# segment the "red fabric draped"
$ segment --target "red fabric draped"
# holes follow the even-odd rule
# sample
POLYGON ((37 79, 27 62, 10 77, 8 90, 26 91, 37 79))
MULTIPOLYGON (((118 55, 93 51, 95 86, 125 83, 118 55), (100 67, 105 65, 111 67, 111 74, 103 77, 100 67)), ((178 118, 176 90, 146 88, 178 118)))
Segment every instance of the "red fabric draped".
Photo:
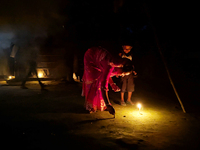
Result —
POLYGON ((110 53, 106 50, 100 47, 94 47, 87 50, 84 56, 84 72, 82 82, 83 80, 82 91, 82 96, 85 96, 85 104, 86 110, 90 110, 89 111, 93 109, 93 111, 100 110, 102 111, 106 109, 106 106, 103 98, 101 89, 107 90, 108 88, 109 77, 110 77, 112 72, 114 68, 109 65, 109 64, 112 59, 112 57, 110 53))

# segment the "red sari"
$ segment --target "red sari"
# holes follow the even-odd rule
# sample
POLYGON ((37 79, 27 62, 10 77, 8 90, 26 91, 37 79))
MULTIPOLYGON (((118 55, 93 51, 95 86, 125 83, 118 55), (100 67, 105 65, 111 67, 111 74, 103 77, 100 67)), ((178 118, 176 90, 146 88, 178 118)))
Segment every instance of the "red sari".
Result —
MULTIPOLYGON (((85 104, 86 110, 93 111, 95 111, 94 112, 98 110, 103 111, 106 109, 106 105, 102 96, 102 90, 108 90, 108 83, 112 83, 111 75, 113 71, 114 67, 110 67, 109 63, 112 62, 112 57, 110 53, 105 49, 100 47, 94 47, 87 50, 84 56, 84 69, 82 89, 82 96, 85 96, 85 104)), ((116 89, 116 84, 111 84, 115 86, 114 88, 116 89)))

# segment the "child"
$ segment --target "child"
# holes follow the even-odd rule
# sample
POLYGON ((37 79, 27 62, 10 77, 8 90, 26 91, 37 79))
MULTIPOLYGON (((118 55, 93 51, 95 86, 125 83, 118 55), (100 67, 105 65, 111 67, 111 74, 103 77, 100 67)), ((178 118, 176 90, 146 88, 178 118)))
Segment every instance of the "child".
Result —
MULTIPOLYGON (((121 93, 121 104, 122 106, 126 106, 126 103, 129 104, 134 105, 134 104, 131 100, 132 92, 133 92, 135 87, 134 80, 134 75, 138 74, 135 71, 132 72, 132 73, 123 77, 121 77, 122 84, 121 93), (124 98, 124 94, 127 90, 128 94, 127 102, 125 103, 124 98)), ((127 60, 126 66, 128 67, 132 66, 134 71, 134 69, 134 66, 132 64, 132 56, 131 52, 132 46, 130 45, 124 45, 122 46, 123 50, 120 54, 119 52, 119 56, 127 60)))

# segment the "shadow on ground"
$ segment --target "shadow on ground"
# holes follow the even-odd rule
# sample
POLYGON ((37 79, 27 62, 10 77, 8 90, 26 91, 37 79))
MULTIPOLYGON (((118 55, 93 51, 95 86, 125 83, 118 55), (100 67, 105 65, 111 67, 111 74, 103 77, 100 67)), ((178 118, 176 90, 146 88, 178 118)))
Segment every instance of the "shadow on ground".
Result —
MULTIPOLYGON (((110 90, 109 95, 112 103, 117 112, 115 120, 108 112, 98 112, 90 115, 84 108, 84 97, 81 97, 81 83, 77 84, 69 84, 47 85, 48 91, 41 91, 39 85, 27 85, 29 89, 20 89, 19 86, 1 86, 0 95, 0 129, 2 140, 2 146, 9 148, 34 149, 78 149, 81 144, 81 149, 129 149, 133 150, 142 149, 172 149, 189 148, 194 149, 200 147, 198 143, 199 129, 199 112, 183 114, 179 104, 170 86, 165 88, 165 91, 160 88, 152 88, 142 81, 137 81, 136 91, 133 94, 133 101, 141 101, 144 106, 143 115, 139 115, 135 106, 128 106, 124 107, 120 106, 120 92, 116 93, 110 90)), ((191 109, 191 105, 187 105, 186 110, 191 109)))

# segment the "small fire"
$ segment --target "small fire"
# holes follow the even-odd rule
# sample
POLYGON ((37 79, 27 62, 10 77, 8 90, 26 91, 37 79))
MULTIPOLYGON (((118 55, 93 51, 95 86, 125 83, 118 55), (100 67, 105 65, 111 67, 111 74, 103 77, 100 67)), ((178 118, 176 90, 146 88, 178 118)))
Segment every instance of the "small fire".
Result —
POLYGON ((139 109, 140 110, 142 106, 139 102, 137 105, 137 106, 139 109))

